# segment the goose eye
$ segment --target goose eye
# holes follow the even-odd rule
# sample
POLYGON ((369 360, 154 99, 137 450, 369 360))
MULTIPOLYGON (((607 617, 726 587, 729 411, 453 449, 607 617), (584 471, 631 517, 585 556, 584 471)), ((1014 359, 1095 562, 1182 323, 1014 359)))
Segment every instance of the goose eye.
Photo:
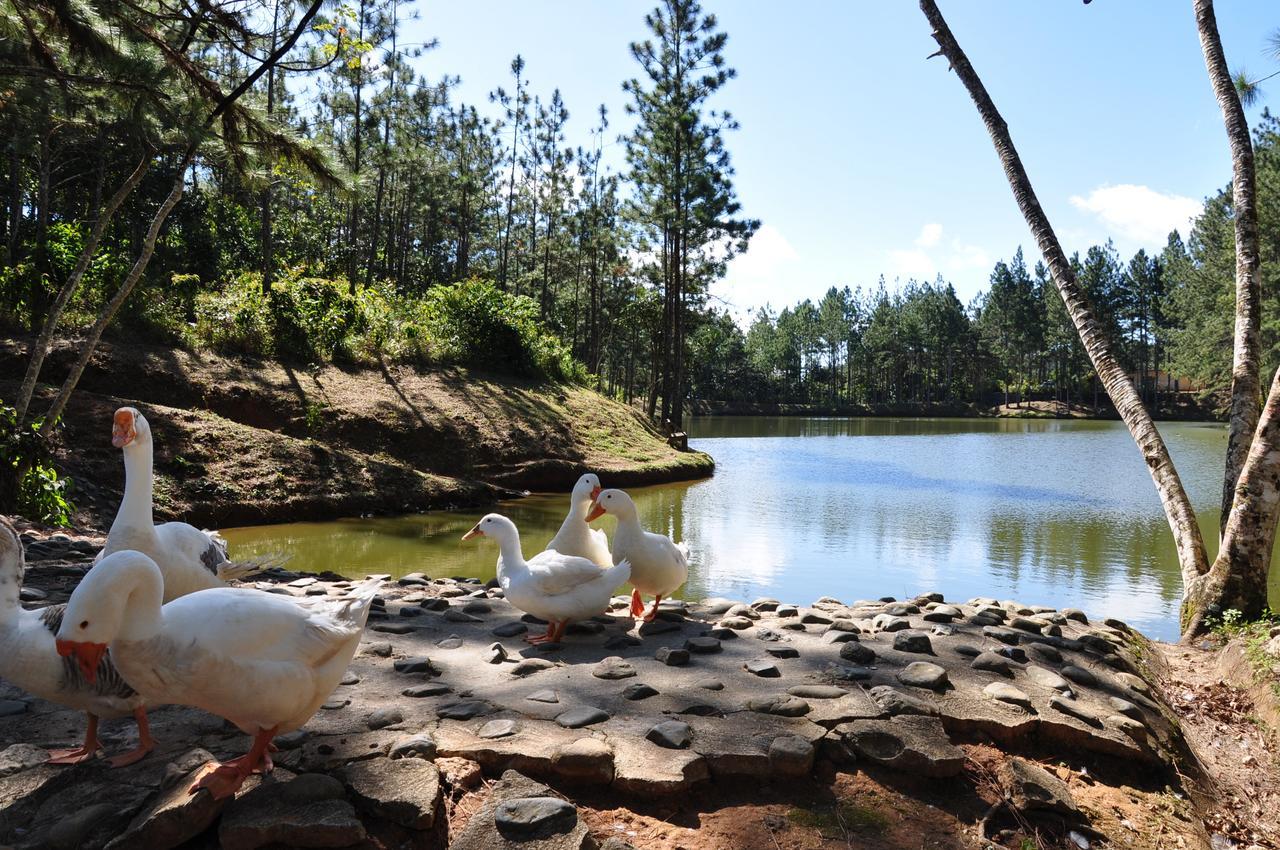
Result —
POLYGON ((80 628, 83 629, 87 628, 89 625, 89 621, 87 620, 83 620, 79 625, 80 628))

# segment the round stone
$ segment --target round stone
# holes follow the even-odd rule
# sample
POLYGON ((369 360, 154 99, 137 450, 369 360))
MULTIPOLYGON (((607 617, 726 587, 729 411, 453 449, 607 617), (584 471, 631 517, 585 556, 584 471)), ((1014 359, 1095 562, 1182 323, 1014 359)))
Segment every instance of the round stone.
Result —
POLYGON ((492 630, 492 634, 499 637, 512 637, 524 634, 528 632, 528 627, 526 624, 516 621, 501 624, 492 630))
POLYGON ((915 653, 932 654, 932 646, 929 636, 921 633, 901 631, 895 634, 893 646, 896 651, 915 653))
POLYGON ((655 659, 660 662, 668 666, 682 666, 688 664, 690 659, 690 653, 686 650, 681 648, 667 647, 661 647, 655 654, 655 659))
POLYGON ((657 695, 658 691, 649 685, 641 683, 635 683, 627 686, 621 694, 627 699, 633 701, 639 701, 657 695))
POLYGON ((610 656, 599 662, 592 671, 592 675, 597 678, 609 680, 614 680, 633 677, 637 674, 632 664, 618 656, 610 656))
POLYGON ((788 717, 801 717, 810 711, 810 704, 803 699, 789 694, 780 694, 749 699, 746 705, 748 709, 760 713, 788 717))
POLYGON ((696 681, 695 685, 700 688, 715 691, 724 690, 724 683, 718 679, 712 678, 704 678, 696 681))
POLYGON ((1031 709, 1031 702, 1027 694, 1018 688, 1003 682, 994 682, 984 687, 984 694, 992 699, 1014 705, 1027 710, 1031 709))
POLYGON ((809 699, 836 699, 844 696, 848 693, 845 689, 828 685, 798 685, 788 689, 787 693, 799 697, 809 699))
POLYGON ((532 701, 543 703, 552 704, 559 702, 558 694, 555 690, 549 689, 540 690, 528 695, 526 699, 532 701))
POLYGON ((875 652, 865 645, 860 642, 849 642, 841 644, 839 655, 841 659, 852 662, 859 665, 865 665, 874 661, 876 657, 875 652))
POLYGON ((1006 676, 1012 676, 1012 670, 1010 660, 995 652, 986 651, 981 653, 969 665, 974 669, 1006 676))
POLYGON ((757 676, 769 678, 775 678, 780 677, 781 673, 775 663, 767 659, 754 659, 747 662, 743 665, 747 671, 757 676))
POLYGON ((1068 665, 1061 668, 1060 672, 1062 676, 1075 683, 1087 687, 1092 687, 1096 685, 1097 681, 1096 676, 1090 671, 1084 668, 1072 665, 1068 665))
POLYGON ((401 692, 403 696, 411 698, 422 698, 441 695, 450 692, 451 688, 445 684, 436 682, 412 687, 401 692))
POLYGON ((722 651, 721 640, 711 637, 694 637, 686 640, 684 648, 694 654, 707 654, 716 653, 722 651))
POLYGON ((574 729, 606 721, 611 717, 608 713, 601 709, 591 706, 585 705, 569 709, 556 717, 556 723, 565 728, 574 729))
POLYGON ((1025 671, 1028 679, 1038 685, 1060 691, 1069 691, 1070 687, 1068 681, 1058 674, 1046 668, 1035 665, 1029 665, 1025 671))
POLYGON ((692 731, 689 725, 681 721, 669 720, 658 723, 646 733, 646 739, 662 747, 672 749, 684 749, 690 746, 692 738, 692 731))
POLYGON ((577 825, 578 818, 576 808, 566 801, 555 797, 530 797, 504 801, 494 811, 494 824, 502 837, 520 841, 569 832, 577 825))
POLYGON ((519 725, 515 720, 509 719, 495 719, 484 724, 477 732, 477 736, 483 739, 494 739, 509 736, 514 734, 519 730, 519 725))
POLYGON ((945 687, 950 683, 945 669, 936 664, 928 662, 913 662, 897 673, 898 680, 904 684, 915 687, 937 690, 945 687))
POLYGON ((403 714, 399 709, 393 708, 382 708, 374 711, 369 717, 367 721, 368 728, 372 730, 382 729, 395 724, 403 722, 403 714))

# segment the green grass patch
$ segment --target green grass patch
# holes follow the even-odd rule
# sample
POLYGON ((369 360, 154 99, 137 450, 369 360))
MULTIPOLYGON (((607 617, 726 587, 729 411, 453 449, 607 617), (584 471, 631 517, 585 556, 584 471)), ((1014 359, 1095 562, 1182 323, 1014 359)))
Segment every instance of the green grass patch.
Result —
POLYGON ((1227 609, 1219 620, 1212 624, 1212 631, 1223 642, 1237 641, 1241 644, 1255 683, 1267 683, 1275 697, 1280 698, 1280 679, 1272 670, 1280 661, 1266 652, 1264 648, 1271 639, 1271 630, 1280 624, 1280 613, 1266 609, 1258 619, 1250 621, 1244 619, 1239 610, 1227 609))
POLYGON ((811 808, 797 808, 790 811, 787 816, 789 821, 795 825, 819 830, 826 837, 839 836, 851 832, 862 832, 881 833, 887 829, 890 822, 888 816, 879 810, 847 801, 842 801, 832 807, 811 808))

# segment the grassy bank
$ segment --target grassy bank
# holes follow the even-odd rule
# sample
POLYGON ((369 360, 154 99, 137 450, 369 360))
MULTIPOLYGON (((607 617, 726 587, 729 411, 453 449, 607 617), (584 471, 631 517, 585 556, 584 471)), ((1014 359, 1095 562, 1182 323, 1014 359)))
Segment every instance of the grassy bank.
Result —
MULTIPOLYGON (((583 387, 496 376, 460 368, 428 370, 387 363, 373 368, 331 365, 308 366, 117 342, 100 346, 65 417, 58 462, 75 481, 79 522, 99 528, 111 521, 124 483, 119 451, 110 446, 111 411, 123 404, 135 404, 147 415, 156 434, 157 516, 215 525, 331 518, 369 513, 393 513, 485 503, 513 490, 566 489, 583 470, 594 470, 616 487, 688 479, 709 475, 714 462, 704 453, 674 451, 629 408, 583 387)), ((0 341, 0 397, 11 397, 25 365, 26 339, 0 341)), ((61 382, 73 351, 61 345, 52 352, 43 379, 61 382)))

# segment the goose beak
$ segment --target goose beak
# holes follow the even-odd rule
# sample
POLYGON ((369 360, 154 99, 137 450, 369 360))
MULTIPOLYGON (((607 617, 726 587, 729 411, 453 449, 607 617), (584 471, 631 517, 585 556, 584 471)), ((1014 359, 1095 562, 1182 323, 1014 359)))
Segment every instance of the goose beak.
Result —
POLYGON ((586 517, 586 522, 591 522, 603 516, 606 512, 602 505, 597 501, 593 501, 591 507, 586 517))
POLYGON ((480 529, 479 522, 473 528, 463 535, 462 540, 465 541, 484 536, 484 532, 480 529))
POLYGON ((74 656, 83 675, 88 683, 92 684, 96 682, 97 670, 108 648, 106 644, 85 642, 78 642, 59 639, 55 642, 58 654, 63 657, 74 656))
POLYGON ((594 486, 591 492, 590 496, 593 501, 598 498, 603 489, 599 486, 594 486))
POLYGON ((114 419, 112 437, 112 445, 117 448, 122 448, 130 444, 136 438, 136 433, 133 415, 127 411, 118 411, 115 415, 114 419))

